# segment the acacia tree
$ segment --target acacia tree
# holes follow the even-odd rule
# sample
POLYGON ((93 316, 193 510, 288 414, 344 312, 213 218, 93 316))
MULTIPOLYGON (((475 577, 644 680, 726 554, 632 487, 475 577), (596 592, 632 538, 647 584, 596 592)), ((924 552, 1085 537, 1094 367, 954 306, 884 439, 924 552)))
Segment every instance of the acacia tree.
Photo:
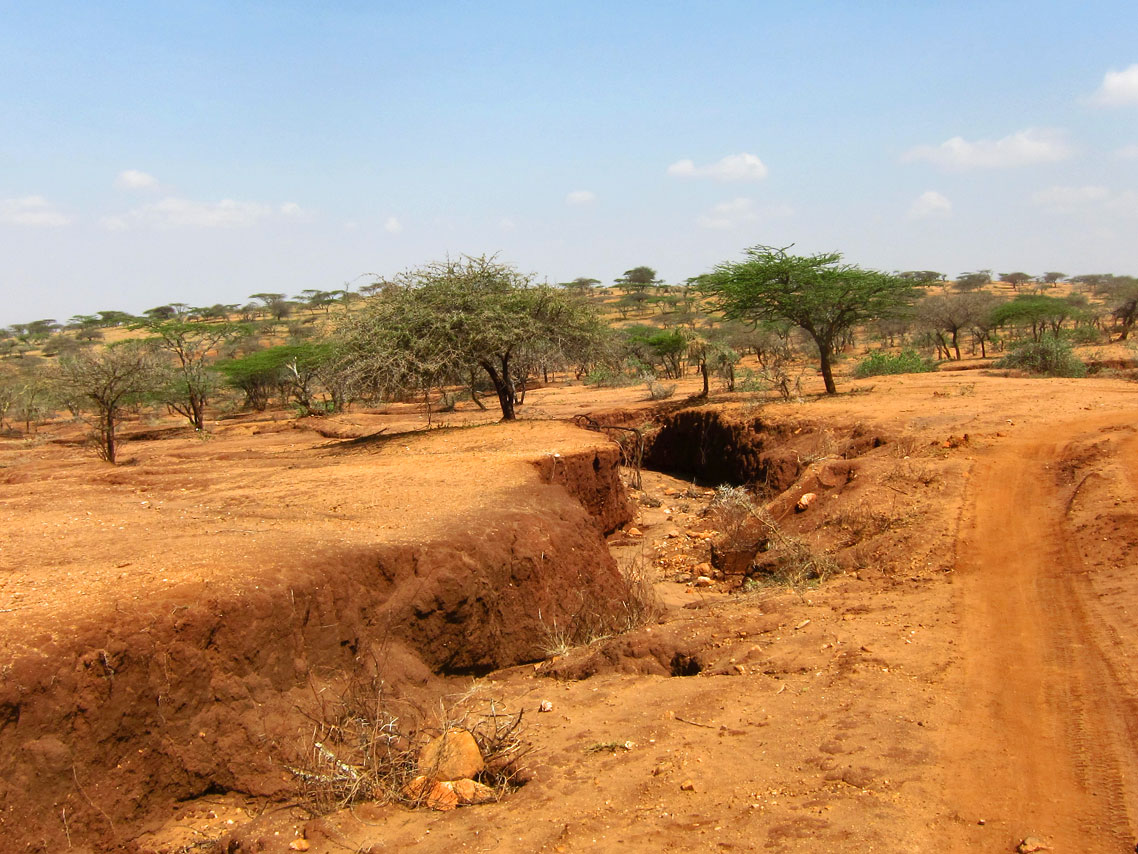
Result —
POLYGON ((621 276, 614 280, 615 284, 627 293, 641 293, 649 287, 660 285, 655 268, 644 266, 638 266, 624 272, 621 276))
POLYGON ((786 249, 759 245, 745 250, 745 261, 720 263, 712 272, 700 277, 700 288, 727 318, 743 320, 756 324, 769 321, 790 323, 802 329, 816 343, 819 353, 819 364, 827 394, 837 393, 832 373, 832 361, 838 343, 858 324, 889 315, 910 304, 917 294, 917 287, 898 276, 841 263, 841 253, 822 253, 809 256, 789 255, 786 249))
POLYGON ((416 388, 425 394, 436 385, 467 381, 472 367, 484 371, 495 388, 504 420, 514 420, 517 401, 517 365, 583 359, 598 345, 605 331, 592 308, 558 288, 534 285, 531 278, 489 256, 463 257, 411 269, 397 277, 393 287, 376 296, 364 309, 345 316, 338 330, 339 361, 357 388, 386 393, 416 388))
POLYGON ((161 347, 174 356, 175 364, 159 390, 160 397, 170 410, 186 417, 195 430, 204 430, 204 408, 209 398, 216 390, 217 384, 214 373, 207 362, 210 353, 227 341, 246 333, 248 327, 228 322, 218 323, 177 319, 165 319, 137 323, 133 328, 148 331, 157 338, 161 347))
POLYGON ((935 294, 924 297, 916 306, 917 316, 937 337, 939 347, 948 355, 950 345, 955 354, 956 361, 961 359, 959 335, 963 331, 971 329, 990 316, 999 299, 993 295, 980 292, 950 294, 935 294))
POLYGON ((110 345, 94 353, 88 352, 61 359, 60 366, 65 394, 70 394, 93 411, 93 432, 99 456, 113 464, 117 457, 116 430, 124 409, 151 389, 160 364, 152 344, 142 341, 131 340, 110 345))

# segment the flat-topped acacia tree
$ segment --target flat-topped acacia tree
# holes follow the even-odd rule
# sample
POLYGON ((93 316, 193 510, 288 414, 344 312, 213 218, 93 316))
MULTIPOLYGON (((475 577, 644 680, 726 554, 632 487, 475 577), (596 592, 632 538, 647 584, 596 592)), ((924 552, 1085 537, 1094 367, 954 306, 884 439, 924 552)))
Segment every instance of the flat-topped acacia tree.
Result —
POLYGON ((583 360, 601 345, 605 331, 593 308, 563 289, 535 284, 531 278, 491 256, 464 256, 418 267, 401 274, 361 310, 346 315, 337 332, 339 360, 355 388, 389 393, 417 389, 425 393, 435 386, 466 381, 472 369, 484 371, 495 388, 504 420, 516 419, 518 365, 583 360))
POLYGON ((723 263, 697 280, 699 288, 728 319, 745 321, 755 324, 766 322, 785 322, 800 327, 817 344, 821 371, 827 394, 837 393, 832 373, 832 360, 841 337, 855 326, 871 320, 888 316, 911 304, 919 289, 902 277, 842 263, 841 254, 834 252, 803 256, 788 254, 787 249, 759 245, 744 250, 745 260, 723 263))

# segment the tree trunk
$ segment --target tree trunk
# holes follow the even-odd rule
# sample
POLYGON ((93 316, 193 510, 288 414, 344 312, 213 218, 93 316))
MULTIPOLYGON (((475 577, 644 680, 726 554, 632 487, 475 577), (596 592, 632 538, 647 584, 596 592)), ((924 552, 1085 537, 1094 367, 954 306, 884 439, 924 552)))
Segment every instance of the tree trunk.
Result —
POLYGON ((115 430, 115 420, 113 411, 109 411, 104 415, 103 436, 104 453, 106 461, 113 464, 116 462, 116 456, 117 452, 115 430))
POLYGON ((480 362, 483 369, 487 371, 497 394, 504 421, 516 420, 515 407, 516 393, 509 375, 509 357, 505 355, 502 359, 502 369, 501 374, 489 360, 480 362))
POLYGON ((956 355, 956 360, 959 361, 961 360, 961 354, 958 339, 958 334, 957 330, 952 330, 952 345, 956 355))
POLYGON ((486 407, 478 396, 475 387, 475 373, 473 369, 470 372, 470 378, 469 387, 471 399, 479 408, 481 410, 485 411, 486 407))
POLYGON ((820 367, 824 382, 825 388, 827 394, 837 394, 832 372, 830 346, 816 338, 815 340, 818 345, 820 360, 820 367))
POLYGON ((703 383, 702 390, 700 397, 708 398, 709 392, 709 369, 706 361, 701 361, 699 365, 703 383))

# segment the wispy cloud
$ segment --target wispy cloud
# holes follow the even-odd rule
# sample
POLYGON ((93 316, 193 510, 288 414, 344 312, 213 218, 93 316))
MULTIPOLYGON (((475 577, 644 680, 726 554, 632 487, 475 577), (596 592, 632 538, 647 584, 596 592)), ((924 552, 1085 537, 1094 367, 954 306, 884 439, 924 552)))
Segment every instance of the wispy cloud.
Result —
POLYGON ((1132 215, 1138 213, 1138 194, 1132 190, 1114 191, 1102 186, 1094 185, 1082 186, 1053 186, 1032 194, 1032 202, 1048 213, 1059 214, 1085 214, 1091 211, 1099 210, 1122 215, 1132 215))
POLYGON ((942 194, 934 190, 927 190, 914 200, 907 213, 907 218, 912 220, 946 216, 952 213, 952 202, 942 194))
POLYGON ((698 166, 690 159, 683 159, 671 164, 667 169, 667 174, 677 177, 708 178, 724 182, 758 181, 767 177, 768 170, 765 164, 754 154, 743 153, 728 155, 714 163, 698 166))
POLYGON ((1061 161, 1069 157, 1072 152, 1062 131, 1051 129, 1039 129, 1029 128, 999 139, 969 141, 959 136, 951 138, 938 145, 920 145, 909 150, 902 156, 903 162, 926 161, 947 170, 963 170, 983 168, 1006 168, 1061 161))
POLYGON ((266 204, 225 199, 218 202, 202 202, 179 197, 167 197, 157 202, 146 204, 121 215, 106 217, 102 220, 103 226, 111 230, 123 230, 127 228, 142 227, 162 229, 185 228, 247 228, 279 214, 294 215, 288 204, 280 209, 266 204))
POLYGON ((1091 99, 1094 103, 1104 106, 1121 106, 1138 104, 1138 62, 1121 71, 1109 71, 1105 73, 1102 83, 1091 99))
MULTIPOLYGON (((403 226, 399 219, 394 216, 388 216, 385 221, 383 226, 384 230, 392 234, 397 234, 403 232, 403 226)), ((354 223, 350 225, 354 227, 354 223)))
POLYGON ((114 184, 116 188, 130 190, 151 189, 155 189, 159 187, 159 182, 154 176, 139 170, 128 169, 121 172, 117 175, 114 184))
POLYGON ((740 197, 714 205, 709 211, 700 215, 696 221, 700 228, 716 230, 730 230, 760 221, 782 218, 793 214, 793 209, 786 205, 757 206, 751 198, 740 197))
POLYGON ((1115 157, 1122 159, 1138 159, 1138 144, 1130 144, 1117 149, 1114 153, 1115 157))
POLYGON ((590 204, 596 200, 596 194, 588 190, 576 190, 568 193, 565 200, 566 204, 572 206, 580 206, 590 204))
POLYGON ((32 195, 23 197, 0 200, 0 224, 36 227, 60 227, 72 223, 72 217, 60 211, 42 196, 32 195))

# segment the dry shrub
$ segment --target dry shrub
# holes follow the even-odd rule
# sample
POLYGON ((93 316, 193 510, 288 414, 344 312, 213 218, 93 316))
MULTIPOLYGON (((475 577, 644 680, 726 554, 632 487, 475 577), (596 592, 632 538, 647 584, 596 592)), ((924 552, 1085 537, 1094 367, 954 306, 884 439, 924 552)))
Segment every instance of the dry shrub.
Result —
POLYGON ((539 619, 543 628, 541 650, 545 657, 563 656, 575 647, 588 645, 632 630, 659 617, 663 610, 648 575, 647 564, 642 549, 631 562, 621 570, 621 585, 615 606, 613 600, 594 591, 576 591, 577 603, 568 619, 560 622, 555 618, 547 622, 539 612, 539 619))
POLYGON ((863 500, 856 503, 845 505, 827 519, 826 524, 835 526, 848 533, 852 544, 904 526, 909 523, 909 515, 897 512, 895 508, 887 510, 863 500))
POLYGON ((921 440, 915 435, 911 433, 904 433, 892 443, 892 450, 894 455, 901 458, 911 457, 917 454, 923 447, 921 440))
POLYGON ((756 505, 747 491, 740 487, 720 486, 709 507, 709 513, 720 527, 723 548, 734 550, 748 549, 753 542, 757 548, 766 547, 762 572, 754 581, 799 589, 816 584, 837 574, 839 569, 833 558, 826 554, 817 552, 803 539, 785 533, 766 510, 756 505))
POLYGON ((922 486, 930 486, 939 481, 940 476, 936 468, 927 461, 910 459, 904 459, 885 473, 882 478, 882 482, 903 494, 908 494, 903 487, 922 486))
POLYGON ((305 737, 299 761, 285 766, 299 783, 301 805, 317 816, 327 814, 367 800, 418 806, 420 798, 411 797, 406 786, 418 773, 418 753, 431 735, 457 729, 469 730, 478 744, 487 768, 477 778, 495 790, 499 798, 519 784, 523 760, 531 748, 524 739, 523 712, 505 713, 491 699, 480 710, 464 709, 474 695, 469 693, 450 706, 441 703, 434 726, 427 724, 427 714, 386 695, 382 680, 354 680, 337 696, 329 698, 327 690, 314 690, 317 701, 311 732, 305 737))

